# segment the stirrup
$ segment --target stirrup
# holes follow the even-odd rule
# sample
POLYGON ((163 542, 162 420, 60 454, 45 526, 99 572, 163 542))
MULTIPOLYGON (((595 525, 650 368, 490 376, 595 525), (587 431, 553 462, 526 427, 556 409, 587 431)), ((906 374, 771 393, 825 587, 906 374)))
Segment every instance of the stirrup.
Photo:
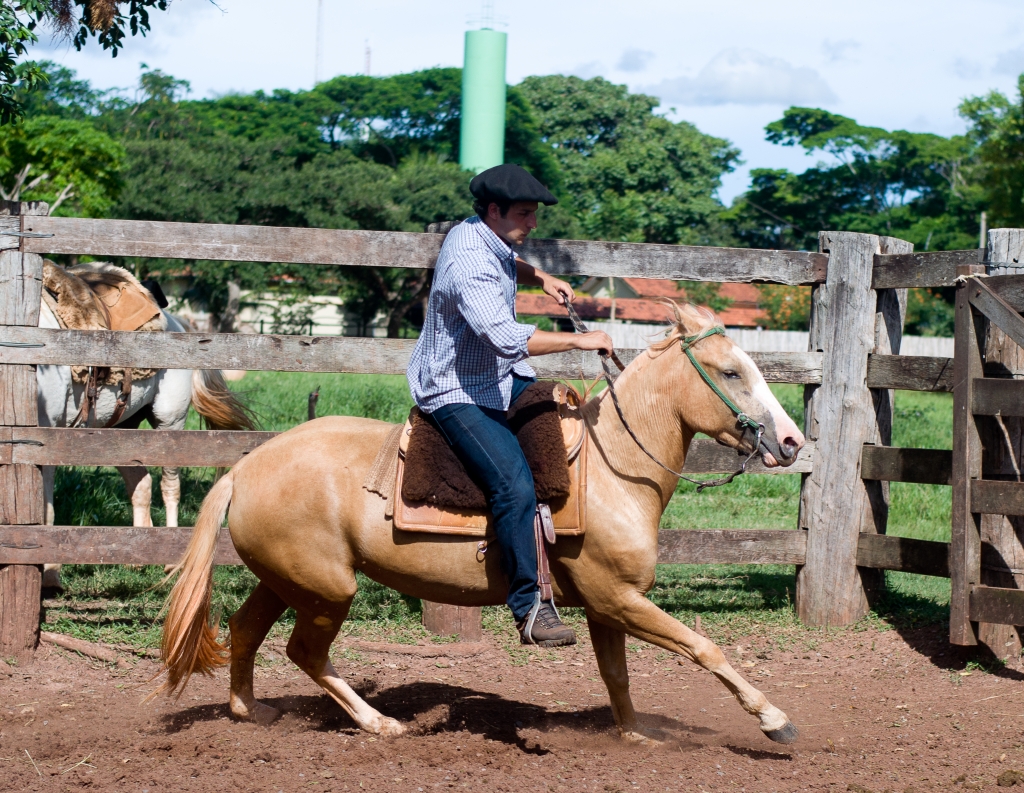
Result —
MULTIPOLYGON (((533 638, 532 631, 536 618, 542 605, 541 594, 539 588, 535 593, 534 603, 526 618, 526 622, 523 631, 522 636, 527 639, 530 644, 536 645, 537 643, 533 638)), ((549 603, 557 618, 561 621, 560 615, 558 612, 553 599, 549 603)))

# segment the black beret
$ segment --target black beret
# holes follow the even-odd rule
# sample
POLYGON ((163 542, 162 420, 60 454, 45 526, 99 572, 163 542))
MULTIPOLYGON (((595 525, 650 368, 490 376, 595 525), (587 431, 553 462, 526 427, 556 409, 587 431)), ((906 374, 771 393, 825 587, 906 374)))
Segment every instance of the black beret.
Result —
POLYGON ((559 202, 545 186, 522 167, 514 164, 503 164, 486 170, 474 177, 470 184, 470 190, 474 197, 482 201, 536 201, 550 206, 559 202))

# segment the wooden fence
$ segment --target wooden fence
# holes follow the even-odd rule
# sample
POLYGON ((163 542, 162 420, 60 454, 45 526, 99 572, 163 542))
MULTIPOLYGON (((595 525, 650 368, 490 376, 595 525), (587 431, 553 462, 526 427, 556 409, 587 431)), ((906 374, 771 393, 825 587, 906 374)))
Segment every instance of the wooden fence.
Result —
MULTIPOLYGON (((522 256, 552 273, 721 281, 766 282, 813 286, 810 350, 805 353, 753 353, 768 382, 805 385, 807 443, 794 467, 774 472, 754 465, 752 473, 803 473, 799 525, 787 531, 751 530, 661 531, 658 563, 800 564, 796 599, 799 616, 810 625, 846 625, 862 616, 884 568, 949 577, 948 544, 887 537, 888 481, 951 484, 951 452, 891 448, 892 390, 951 391, 954 383, 951 359, 899 356, 907 287, 953 285, 958 265, 980 262, 980 250, 914 254, 911 244, 891 238, 844 232, 822 232, 818 253, 584 241, 532 240, 522 247, 522 256)), ((29 652, 38 639, 40 563, 166 563, 178 560, 188 540, 190 528, 44 526, 40 465, 230 466, 272 433, 64 429, 37 427, 34 368, 35 364, 380 373, 404 373, 414 342, 406 340, 267 335, 151 333, 54 330, 37 328, 43 254, 66 254, 432 268, 444 235, 100 220, 48 217, 44 205, 10 202, 0 212, 0 543, 0 656, 29 652)), ((543 378, 594 377, 601 371, 596 353, 567 353, 539 358, 533 364, 543 378)), ((738 457, 708 440, 694 443, 684 469, 695 474, 734 471, 738 457)), ((225 530, 216 562, 239 563, 225 530)), ((641 350, 619 350, 626 362, 641 350)))
POLYGON ((1024 279, 1020 262, 1024 249, 1024 230, 995 230, 989 237, 986 265, 960 267, 956 301, 952 536, 950 560, 951 574, 950 642, 962 645, 985 644, 998 658, 1021 649, 1017 626, 1024 625, 1024 488, 1021 477, 1021 453, 1024 442, 1024 365, 1024 279))

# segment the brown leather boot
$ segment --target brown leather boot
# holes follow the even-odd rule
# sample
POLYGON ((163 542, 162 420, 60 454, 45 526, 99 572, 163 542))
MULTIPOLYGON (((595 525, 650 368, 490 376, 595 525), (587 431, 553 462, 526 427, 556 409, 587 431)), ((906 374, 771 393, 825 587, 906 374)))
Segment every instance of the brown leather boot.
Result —
POLYGON ((517 628, 520 634, 522 644, 546 647, 552 647, 574 645, 577 641, 574 631, 562 623, 551 601, 544 601, 538 603, 524 619, 517 623, 517 628))

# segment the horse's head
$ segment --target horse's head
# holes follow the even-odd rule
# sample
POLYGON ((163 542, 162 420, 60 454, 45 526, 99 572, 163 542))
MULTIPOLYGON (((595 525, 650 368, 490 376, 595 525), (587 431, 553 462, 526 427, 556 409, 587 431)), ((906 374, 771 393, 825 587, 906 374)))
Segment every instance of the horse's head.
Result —
POLYGON ((693 432, 702 432, 722 444, 747 453, 753 452, 758 432, 750 425, 754 422, 764 427, 759 446, 762 460, 768 467, 792 465, 805 441, 803 434, 779 403, 751 358, 722 332, 722 327, 709 311, 690 305, 673 305, 676 316, 675 326, 666 339, 651 346, 651 355, 678 355, 688 384, 686 401, 678 404, 682 420, 693 432), (722 394, 718 394, 704 379, 687 355, 686 348, 722 394), (744 424, 729 405, 723 395, 743 414, 754 421, 744 424))

